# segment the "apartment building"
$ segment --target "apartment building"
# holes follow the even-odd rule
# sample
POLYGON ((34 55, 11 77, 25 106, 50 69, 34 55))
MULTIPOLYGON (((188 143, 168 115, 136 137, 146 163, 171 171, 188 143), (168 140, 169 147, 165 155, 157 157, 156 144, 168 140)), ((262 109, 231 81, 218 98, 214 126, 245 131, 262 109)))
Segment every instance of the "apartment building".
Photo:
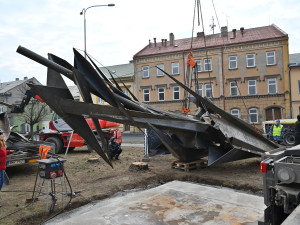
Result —
MULTIPOLYGON (((222 27, 221 33, 204 36, 203 32, 198 32, 196 37, 176 40, 172 32, 168 39, 163 39, 159 42, 155 39, 133 56, 134 64, 137 96, 140 101, 168 110, 179 111, 183 107, 184 93, 183 89, 166 76, 157 67, 162 69, 187 85, 186 74, 188 70, 186 64, 191 45, 194 59, 197 63, 197 76, 191 77, 192 85, 188 85, 201 95, 210 98, 217 106, 246 121, 255 124, 259 124, 263 121, 280 118, 291 118, 289 78, 288 73, 289 54, 288 49, 288 35, 274 24, 273 25, 248 29, 240 28, 228 32, 227 27, 222 27)), ((190 107, 191 113, 196 110, 195 104, 191 103, 190 107)))

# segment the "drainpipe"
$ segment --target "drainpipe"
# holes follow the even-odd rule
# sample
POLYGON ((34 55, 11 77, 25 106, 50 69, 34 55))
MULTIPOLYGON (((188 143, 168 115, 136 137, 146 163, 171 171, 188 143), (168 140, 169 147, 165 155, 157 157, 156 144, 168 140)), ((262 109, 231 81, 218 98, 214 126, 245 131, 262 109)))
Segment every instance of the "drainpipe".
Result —
POLYGON ((182 52, 183 64, 183 69, 184 81, 184 85, 186 85, 185 74, 185 64, 184 51, 182 52))
POLYGON ((290 92, 289 90, 290 100, 290 108, 291 116, 290 116, 292 120, 293 116, 293 111, 292 104, 291 89, 291 67, 292 69, 291 65, 288 65, 289 69, 289 88, 290 92))
POLYGON ((223 106, 224 108, 223 108, 225 112, 225 84, 224 74, 224 70, 223 65, 224 67, 223 63, 224 65, 223 60, 223 55, 224 55, 223 53, 224 49, 222 45, 221 50, 221 59, 222 67, 221 65, 222 71, 221 70, 222 74, 222 78, 223 92, 223 106))

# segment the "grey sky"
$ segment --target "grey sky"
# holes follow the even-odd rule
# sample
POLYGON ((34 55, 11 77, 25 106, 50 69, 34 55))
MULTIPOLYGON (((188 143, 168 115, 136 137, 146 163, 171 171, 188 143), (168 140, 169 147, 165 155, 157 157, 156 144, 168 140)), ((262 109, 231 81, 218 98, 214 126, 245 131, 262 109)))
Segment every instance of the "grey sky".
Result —
MULTIPOLYGON (((46 57, 48 52, 65 59, 73 65, 73 48, 84 50, 83 27, 83 17, 79 14, 82 9, 94 5, 102 5, 114 3, 116 7, 99 7, 91 8, 86 12, 87 24, 87 51, 105 66, 117 65, 127 63, 132 59, 133 55, 147 45, 149 39, 156 37, 158 41, 164 38, 169 39, 169 32, 175 33, 175 39, 191 37, 194 0, 125 0, 112 0, 108 1, 100 0, 32 0, 22 1, 0 0, 0 21, 1 26, 0 33, 1 48, 0 55, 0 81, 5 82, 26 76, 30 77, 34 76, 42 83, 46 83, 46 68, 16 53, 17 46, 21 45, 46 57)), ((214 0, 218 18, 221 26, 225 26, 228 22, 229 30, 242 27, 249 28, 268 25, 274 23, 289 35, 289 53, 299 53, 300 32, 300 13, 300 2, 296 0, 254 0, 250 1, 242 0, 238 1, 230 0, 214 0)), ((211 33, 209 26, 212 22, 212 16, 214 16, 216 25, 215 32, 219 33, 219 29, 211 0, 201 0, 206 34, 211 33)), ((195 25, 195 33, 202 30, 202 26, 195 25)), ((68 85, 73 84, 68 81, 68 85)))

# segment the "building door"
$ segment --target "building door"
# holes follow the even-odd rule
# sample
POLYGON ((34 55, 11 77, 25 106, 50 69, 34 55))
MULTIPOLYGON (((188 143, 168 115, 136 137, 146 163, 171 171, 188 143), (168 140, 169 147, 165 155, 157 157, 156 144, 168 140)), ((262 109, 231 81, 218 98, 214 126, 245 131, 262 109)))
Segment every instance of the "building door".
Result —
POLYGON ((282 119, 282 113, 281 108, 277 107, 274 107, 266 109, 266 119, 267 121, 270 120, 282 119))

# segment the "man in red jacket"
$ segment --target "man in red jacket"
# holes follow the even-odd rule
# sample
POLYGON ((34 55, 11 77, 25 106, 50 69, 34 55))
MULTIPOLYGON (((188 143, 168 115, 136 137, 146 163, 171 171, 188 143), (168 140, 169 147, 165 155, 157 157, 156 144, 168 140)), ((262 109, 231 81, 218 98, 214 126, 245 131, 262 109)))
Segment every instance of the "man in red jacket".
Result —
MULTIPOLYGON (((6 156, 12 153, 14 151, 6 150, 6 146, 4 138, 4 134, 2 130, 0 130, 0 192, 4 182, 4 172, 6 168, 6 156)), ((0 208, 1 206, 1 201, 0 203, 0 208)))

